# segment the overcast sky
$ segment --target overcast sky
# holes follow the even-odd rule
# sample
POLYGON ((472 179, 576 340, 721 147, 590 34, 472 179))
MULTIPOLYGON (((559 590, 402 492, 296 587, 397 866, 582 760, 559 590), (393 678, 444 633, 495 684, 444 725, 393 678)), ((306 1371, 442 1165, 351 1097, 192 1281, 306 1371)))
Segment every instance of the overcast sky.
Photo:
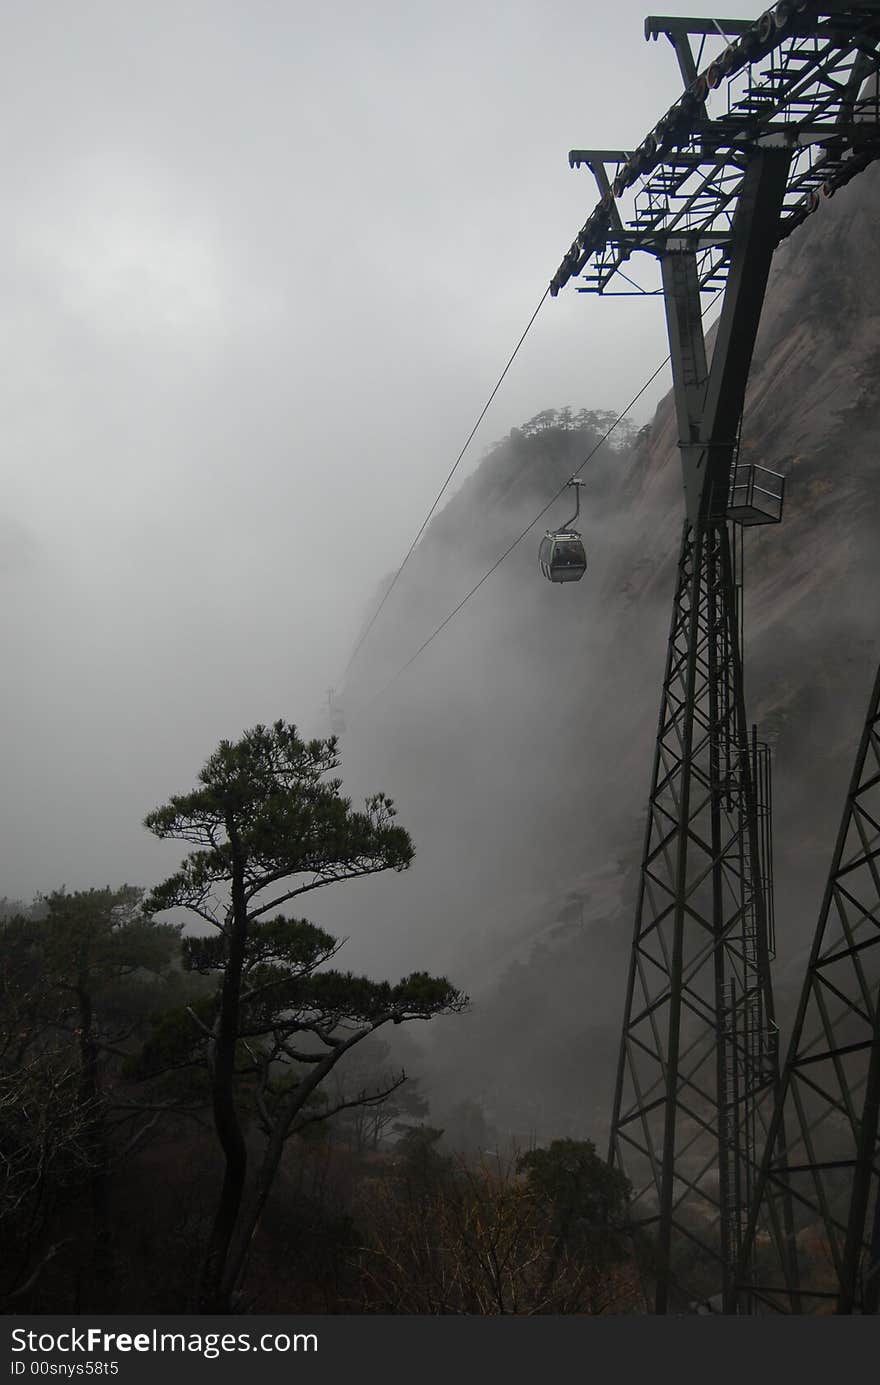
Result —
MULTIPOLYGON (((0 257, 4 485, 0 505, 0 574, 3 584, 2 893, 30 897, 36 890, 156 880, 177 860, 139 826, 144 813, 192 779, 219 737, 282 715, 317 734, 323 690, 337 679, 379 579, 397 565, 563 253, 597 199, 589 173, 567 168, 570 146, 633 147, 680 91, 672 47, 643 42, 643 0, 601 7, 550 0, 307 5, 294 0, 159 0, 76 4, 5 0, 0 8, 3 199, 0 257)), ((621 409, 666 352, 660 300, 594 299, 568 290, 544 308, 472 447, 463 477, 493 440, 546 406, 621 409)), ((663 378, 636 413, 644 422, 668 382, 663 378)), ((704 4, 676 3, 675 13, 704 13, 704 4)))

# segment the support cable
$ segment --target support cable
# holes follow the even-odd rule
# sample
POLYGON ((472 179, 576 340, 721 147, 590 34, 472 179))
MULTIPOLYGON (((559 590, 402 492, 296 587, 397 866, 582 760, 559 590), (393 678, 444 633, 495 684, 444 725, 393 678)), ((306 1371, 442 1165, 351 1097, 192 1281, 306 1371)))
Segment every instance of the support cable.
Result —
POLYGON ((549 284, 540 299, 469 434, 414 538, 405 556, 369 622, 360 637, 350 657, 339 682, 343 684, 350 669, 396 585, 414 550, 458 468, 467 450, 504 380, 550 292, 549 284))
MULTIPOLYGON (((415 652, 406 663, 401 666, 393 676, 364 706, 369 707, 389 690, 392 686, 412 665, 485 583, 563 494, 569 483, 565 482, 517 537, 415 652)), ((670 362, 671 358, 668 354, 648 378, 594 446, 572 475, 578 476, 651 385, 670 362)), ((705 316, 723 289, 718 289, 700 313, 701 319, 705 316)), ((360 643, 366 636, 366 631, 360 643)))
MULTIPOLYGON (((376 697, 383 695, 402 674, 409 668, 484 584, 564 493, 568 485, 566 481, 458 604, 445 618, 412 656, 397 672, 376 697)), ((624 418, 669 362, 668 355, 656 369, 623 411, 614 421, 572 475, 578 476, 624 418)))

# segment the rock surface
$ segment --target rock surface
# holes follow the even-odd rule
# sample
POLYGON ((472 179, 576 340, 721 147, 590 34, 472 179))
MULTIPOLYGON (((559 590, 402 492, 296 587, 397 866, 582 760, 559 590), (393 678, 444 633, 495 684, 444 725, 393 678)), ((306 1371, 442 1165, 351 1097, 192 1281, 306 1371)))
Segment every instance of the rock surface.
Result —
MULTIPOLYGON (((523 1140, 566 1134, 600 1136, 608 1116, 682 511, 674 410, 667 396, 648 429, 615 450, 605 443, 586 469, 583 531, 591 559, 586 579, 571 589, 551 587, 538 576, 535 553, 542 528, 567 517, 568 496, 560 498, 410 670, 385 687, 401 665, 525 527, 602 435, 603 419, 541 417, 496 448, 431 524, 378 626, 348 692, 355 713, 349 762, 399 797, 420 856, 398 907, 420 941, 433 937, 436 956, 477 999, 472 1013, 434 1042, 428 1060, 441 1108, 445 1092, 481 1102, 491 1119, 523 1140)), ((750 378, 740 454, 786 476, 784 522, 745 532, 745 643, 748 714, 773 748, 778 950, 776 982, 783 1023, 797 997, 880 642, 880 169, 875 165, 820 209, 777 250, 750 378)))

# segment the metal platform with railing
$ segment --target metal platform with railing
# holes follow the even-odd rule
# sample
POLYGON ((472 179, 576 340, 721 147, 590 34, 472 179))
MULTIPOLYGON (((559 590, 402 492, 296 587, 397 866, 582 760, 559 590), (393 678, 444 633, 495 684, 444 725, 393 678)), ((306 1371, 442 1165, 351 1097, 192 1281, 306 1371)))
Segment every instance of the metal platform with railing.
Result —
POLYGON ((727 518, 743 526, 752 526, 781 522, 784 499, 785 479, 781 474, 751 463, 737 463, 732 469, 727 511, 727 518))

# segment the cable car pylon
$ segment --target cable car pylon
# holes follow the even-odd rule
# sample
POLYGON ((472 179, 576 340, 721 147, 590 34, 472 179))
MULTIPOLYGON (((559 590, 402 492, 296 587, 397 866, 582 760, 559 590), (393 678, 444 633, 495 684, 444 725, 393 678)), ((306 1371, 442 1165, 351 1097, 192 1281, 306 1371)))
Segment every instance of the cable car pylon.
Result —
MULTIPOLYGON (((572 280, 582 293, 646 292, 631 262, 643 251, 660 261, 683 473, 686 510, 662 696, 613 1110, 610 1157, 634 1183, 633 1222, 656 1313, 709 1306, 730 1313, 756 1311, 755 1287, 771 1250, 790 1302, 799 1302, 792 1186, 783 1181, 772 1198, 757 1200, 755 1183, 763 1150, 774 1169, 787 1150, 769 962, 773 946, 768 764, 747 733, 731 525, 776 522, 782 516, 782 478, 736 460, 744 393, 773 250, 838 190, 880 157, 880 7, 842 0, 781 0, 753 21, 652 16, 645 23, 645 38, 666 34, 679 61, 684 90, 636 148, 570 150, 569 166, 590 168, 600 197, 550 279, 553 298, 572 280), (723 286, 724 298, 709 369, 698 296, 723 286), (703 58, 704 44, 715 34, 727 44, 713 59, 703 58)), ((844 1295, 854 1248, 873 1214, 868 1260, 880 1239, 874 1163, 867 1164, 874 1107, 880 1105, 879 1036, 864 1051, 864 1116, 854 1120, 845 1102, 835 1115, 857 1133, 859 1154, 835 1178, 859 1170, 836 1272, 844 1295)), ((877 1019, 852 988, 847 1002, 877 1019)), ((844 1057, 829 1047, 832 1065, 844 1057)))
POLYGON ((686 506, 659 720, 613 1111, 610 1158, 633 1182, 632 1224, 640 1242, 650 1241, 654 1312, 685 1311, 708 1301, 727 1313, 738 1311, 737 1269, 750 1208, 754 1172, 777 1081, 777 1043, 769 964, 768 865, 760 849, 758 782, 763 775, 758 748, 750 741, 745 710, 737 589, 728 505, 745 390, 786 184, 789 156, 783 149, 760 149, 750 155, 732 229, 729 272, 711 365, 707 361, 701 318, 696 246, 685 238, 660 254, 686 506))
POLYGON ((338 697, 334 688, 328 688, 327 693, 327 700, 328 716, 331 734, 335 736, 343 733, 346 729, 345 717, 338 697))
POLYGON ((759 1307, 782 1312, 816 1311, 817 1307, 841 1314, 878 1312, 880 1305, 880 921, 880 672, 878 668, 859 744, 782 1079, 780 1099, 771 1124, 743 1246, 742 1283, 759 1307), (799 1258, 799 1280, 793 1286, 785 1264, 765 1250, 756 1267, 754 1249, 762 1220, 775 1218, 782 1199, 793 1209, 794 1223, 788 1245, 789 1260, 799 1258))

